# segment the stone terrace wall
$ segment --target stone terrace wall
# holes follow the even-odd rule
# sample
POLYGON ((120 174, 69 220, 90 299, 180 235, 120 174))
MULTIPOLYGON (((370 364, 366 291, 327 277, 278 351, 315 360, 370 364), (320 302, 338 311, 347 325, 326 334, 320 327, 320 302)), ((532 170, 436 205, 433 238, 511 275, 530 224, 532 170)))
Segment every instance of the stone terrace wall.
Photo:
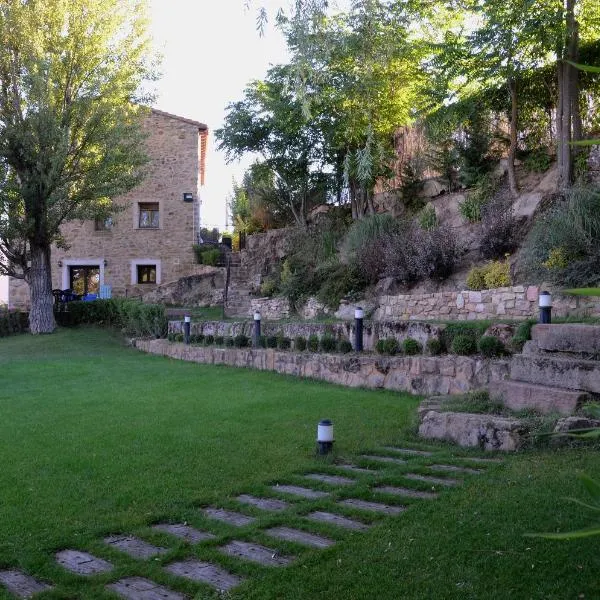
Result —
MULTIPOLYGON (((514 286, 489 290, 434 293, 430 294, 385 296, 380 296, 380 304, 374 315, 374 320, 447 320, 518 319, 537 318, 539 312, 538 297, 540 290, 539 286, 514 286)), ((600 298, 587 298, 568 296, 563 296, 549 288, 544 288, 552 293, 553 303, 553 316, 600 316, 600 298)))
POLYGON ((486 387, 490 382, 508 378, 509 364, 508 360, 489 360, 458 356, 430 357, 379 357, 371 355, 346 355, 299 353, 272 350, 236 349, 192 346, 160 340, 136 340, 136 347, 142 351, 172 358, 206 364, 216 364, 265 370, 307 378, 312 378, 350 387, 381 388, 426 395, 465 393, 472 390, 486 387))
MULTIPOLYGON (((440 338, 443 327, 428 323, 406 322, 379 322, 365 321, 363 331, 363 344, 364 350, 373 350, 378 340, 385 338, 396 338, 400 343, 408 337, 415 339, 424 346, 429 338, 440 338)), ((314 323, 261 323, 261 334, 268 336, 281 334, 292 339, 298 335, 307 338, 311 335, 316 335, 320 338, 326 334, 332 335, 338 339, 349 339, 354 345, 354 321, 330 324, 314 323)), ((251 337, 253 329, 253 321, 226 322, 216 321, 207 321, 191 324, 191 334, 201 335, 235 336, 241 334, 251 337)), ((183 333, 183 320, 169 322, 169 333, 183 333)))

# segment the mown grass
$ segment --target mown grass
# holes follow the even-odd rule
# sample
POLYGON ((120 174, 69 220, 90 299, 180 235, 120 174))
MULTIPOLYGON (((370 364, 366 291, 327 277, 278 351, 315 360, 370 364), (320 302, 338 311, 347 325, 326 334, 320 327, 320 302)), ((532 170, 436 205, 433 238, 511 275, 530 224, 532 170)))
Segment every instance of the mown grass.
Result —
MULTIPOLYGON (((209 505, 234 508, 237 493, 272 494, 271 483, 301 483, 301 474, 312 471, 336 472, 333 459, 321 460, 313 454, 317 421, 325 416, 335 421, 336 458, 355 459, 358 454, 408 440, 418 399, 390 392, 354 390, 267 373, 191 364, 141 354, 124 346, 118 336, 95 329, 83 328, 42 337, 19 336, 0 340, 0 457, 0 567, 18 567, 57 586, 39 598, 84 599, 112 598, 103 585, 125 575, 144 575, 195 598, 217 598, 213 590, 167 575, 161 566, 177 558, 191 555, 218 562, 248 580, 230 595, 239 599, 496 598, 599 598, 597 539, 562 542, 523 538, 523 532, 564 530, 585 525, 588 517, 561 497, 583 495, 574 473, 580 468, 597 477, 600 473, 596 454, 584 449, 563 449, 509 456, 504 465, 488 465, 485 474, 468 478, 462 488, 444 491, 436 501, 407 500, 408 510, 397 518, 380 518, 334 507, 334 500, 345 497, 375 498, 369 476, 357 476, 357 486, 315 503, 297 500, 285 514, 268 515, 249 507, 242 511, 259 517, 257 524, 239 530, 206 520, 198 508, 209 505), (269 570, 221 555, 216 548, 231 539, 254 540, 299 557, 291 567, 269 570), (66 573, 54 563, 53 553, 64 548, 87 550, 114 562, 115 572, 87 579, 66 573), (160 560, 135 561, 103 545, 101 537, 113 533, 133 533, 171 549, 160 560), (340 543, 322 552, 266 538, 264 527, 284 523, 333 536, 340 543), (324 525, 307 525, 302 516, 317 507, 360 517, 376 525, 366 533, 345 533, 324 525), (193 547, 152 531, 148 526, 161 520, 183 521, 218 534, 218 539, 193 547)), ((430 459, 414 458, 406 465, 380 467, 378 482, 428 488, 402 479, 406 470, 425 472, 430 459)), ((436 463, 472 454, 436 444, 436 463)), ((10 598, 0 587, 0 598, 10 598)))

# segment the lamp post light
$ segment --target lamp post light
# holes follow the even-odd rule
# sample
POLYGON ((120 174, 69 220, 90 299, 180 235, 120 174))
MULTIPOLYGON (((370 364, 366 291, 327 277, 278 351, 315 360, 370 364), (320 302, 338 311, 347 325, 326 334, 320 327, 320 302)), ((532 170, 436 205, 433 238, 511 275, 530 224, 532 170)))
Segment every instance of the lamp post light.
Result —
POLYGON ((552 301, 551 293, 544 291, 540 293, 538 300, 539 308, 539 322, 542 324, 551 324, 552 301))
POLYGON ((362 307, 357 307, 355 310, 355 341, 354 348, 356 352, 363 352, 363 327, 364 311, 362 307))
POLYGON ((191 320, 191 316, 185 314, 184 319, 184 340, 185 344, 189 345, 190 341, 191 320))
POLYGON ((325 455, 332 451, 334 441, 333 428, 332 422, 328 419, 324 419, 319 422, 317 430, 317 450, 320 455, 325 455))
POLYGON ((253 338, 253 348, 260 348, 261 326, 261 314, 259 311, 255 311, 253 317, 254 321, 253 338))

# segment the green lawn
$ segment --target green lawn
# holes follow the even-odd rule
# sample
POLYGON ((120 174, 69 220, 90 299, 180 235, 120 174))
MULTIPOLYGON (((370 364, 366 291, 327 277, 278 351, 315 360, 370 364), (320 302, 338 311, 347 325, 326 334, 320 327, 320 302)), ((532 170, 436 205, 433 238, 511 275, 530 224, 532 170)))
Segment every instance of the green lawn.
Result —
MULTIPOLYGON (((236 494, 272 495, 270 483, 301 483, 300 475, 309 471, 337 472, 331 462, 313 455, 317 420, 327 416, 335 422, 336 458, 354 459, 359 453, 409 441, 418 399, 390 392, 355 390, 261 372, 190 364, 142 354, 124 346, 117 335, 85 328, 43 337, 17 336, 0 340, 0 567, 17 567, 58 586, 39 598, 83 599, 110 598, 103 585, 125 575, 143 575, 197 598, 217 598, 211 588, 166 575, 160 566, 189 555, 217 562, 249 580, 230 595, 242 599, 297 599, 556 598, 600 598, 598 539, 557 542, 522 537, 522 532, 563 530, 586 525, 589 516, 564 500, 562 496, 584 496, 575 474, 580 468, 599 478, 598 451, 575 449, 531 452, 508 457, 504 465, 487 466, 485 474, 468 478, 462 488, 443 491, 437 501, 407 500, 408 510, 397 518, 361 517, 376 524, 367 533, 348 533, 314 523, 308 529, 337 538, 338 545, 320 552, 266 538, 261 530, 271 524, 307 527, 301 516, 317 507, 358 517, 359 513, 333 507, 336 497, 359 497, 373 500, 369 476, 358 476, 359 485, 325 500, 296 502, 287 514, 267 515, 249 507, 243 511, 259 517, 258 523, 239 531, 204 519, 198 508, 207 505, 236 508, 236 494), (216 548, 231 539, 254 540, 300 557, 291 567, 269 570, 220 555, 216 548), (70 574, 55 565, 52 553, 65 547, 86 550, 112 561, 118 567, 112 573, 87 579, 70 574), (159 560, 139 562, 106 547, 100 540, 110 533, 133 533, 172 549, 159 560), (161 520, 184 521, 217 534, 216 540, 192 547, 151 531, 148 526, 161 520)), ((407 486, 402 471, 424 470, 430 459, 416 458, 407 466, 382 467, 379 482, 407 486)), ((450 461, 469 452, 431 445, 440 453, 435 462, 450 461)), ((1 587, 0 598, 10 598, 1 587)))

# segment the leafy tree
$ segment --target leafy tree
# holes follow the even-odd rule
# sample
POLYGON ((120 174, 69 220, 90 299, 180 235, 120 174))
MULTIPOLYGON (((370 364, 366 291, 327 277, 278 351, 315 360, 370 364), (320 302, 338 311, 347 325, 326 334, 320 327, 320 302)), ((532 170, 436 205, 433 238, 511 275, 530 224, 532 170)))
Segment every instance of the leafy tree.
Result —
POLYGON ((140 124, 142 109, 132 102, 144 99, 137 94, 142 82, 150 76, 150 68, 144 3, 140 0, 6 0, 0 6, 0 109, 0 273, 23 278, 29 284, 31 300, 30 327, 32 333, 48 333, 55 328, 51 279, 51 244, 61 243, 60 228, 65 221, 113 213, 112 198, 130 189, 140 181, 145 161, 140 124))

